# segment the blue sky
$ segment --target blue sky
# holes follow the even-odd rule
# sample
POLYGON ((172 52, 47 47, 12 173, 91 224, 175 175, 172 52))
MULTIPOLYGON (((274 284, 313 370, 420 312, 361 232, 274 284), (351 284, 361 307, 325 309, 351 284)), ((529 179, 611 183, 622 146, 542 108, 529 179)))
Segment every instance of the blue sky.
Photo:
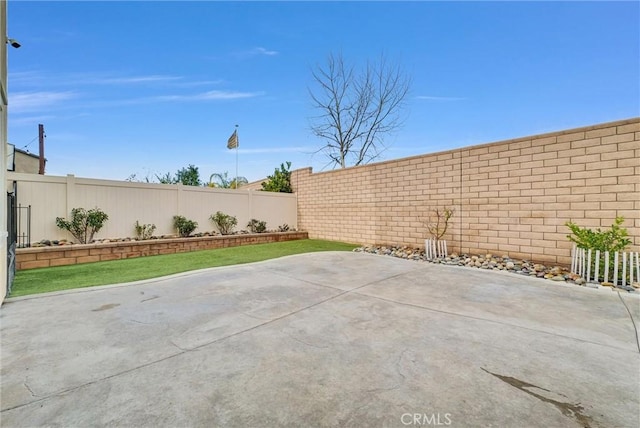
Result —
POLYGON ((238 123, 240 140, 239 173, 252 181, 268 175, 284 161, 292 161, 292 169, 311 166, 318 172, 328 163, 322 154, 312 154, 323 145, 309 130, 309 118, 315 114, 307 90, 313 87, 311 70, 335 52, 358 65, 383 54, 403 67, 412 79, 404 127, 384 141, 389 147, 381 159, 390 159, 640 116, 640 2, 134 2, 52 2, 10 1, 8 8, 8 36, 19 40, 23 47, 9 50, 9 142, 37 154, 37 124, 45 124, 47 174, 125 180, 130 174, 153 177, 194 164, 206 180, 213 171, 235 173, 235 152, 226 148, 226 141, 238 123))

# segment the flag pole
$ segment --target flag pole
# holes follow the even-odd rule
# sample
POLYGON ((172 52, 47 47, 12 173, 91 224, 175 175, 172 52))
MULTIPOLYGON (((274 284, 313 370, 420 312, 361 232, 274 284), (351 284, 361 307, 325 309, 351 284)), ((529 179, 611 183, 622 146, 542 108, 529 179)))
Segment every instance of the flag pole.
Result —
POLYGON ((238 187, 238 153, 239 139, 237 135, 238 124, 235 125, 236 129, 236 175, 235 188, 237 191, 238 187))

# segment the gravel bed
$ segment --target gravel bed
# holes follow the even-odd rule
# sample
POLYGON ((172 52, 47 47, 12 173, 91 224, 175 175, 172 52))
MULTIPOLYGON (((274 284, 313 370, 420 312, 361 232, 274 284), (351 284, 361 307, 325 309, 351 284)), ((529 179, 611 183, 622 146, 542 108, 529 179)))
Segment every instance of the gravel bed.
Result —
POLYGON ((599 283, 586 282, 583 278, 576 274, 572 273, 566 267, 560 266, 546 265, 525 260, 513 259, 507 255, 497 256, 493 254, 473 255, 453 253, 446 257, 438 258, 427 258, 424 249, 407 247, 383 246, 361 246, 352 251, 357 252, 362 252, 400 258, 410 260, 470 268, 498 271, 505 271, 515 274, 528 276, 552 281, 561 282, 594 288, 608 288, 615 291, 625 291, 631 293, 640 293, 640 283, 635 282, 631 285, 614 284, 605 282, 599 283))

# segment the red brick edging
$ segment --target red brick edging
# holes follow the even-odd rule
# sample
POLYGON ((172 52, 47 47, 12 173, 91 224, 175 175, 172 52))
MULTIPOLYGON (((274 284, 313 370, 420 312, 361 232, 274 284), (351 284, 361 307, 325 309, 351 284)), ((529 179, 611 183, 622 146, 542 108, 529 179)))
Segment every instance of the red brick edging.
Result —
POLYGON ((154 255, 179 253, 218 248, 304 239, 308 239, 308 232, 282 232, 280 233, 270 233, 179 238, 91 244, 78 244, 63 246, 28 248, 21 248, 16 250, 16 269, 21 270, 113 260, 141 257, 154 255))

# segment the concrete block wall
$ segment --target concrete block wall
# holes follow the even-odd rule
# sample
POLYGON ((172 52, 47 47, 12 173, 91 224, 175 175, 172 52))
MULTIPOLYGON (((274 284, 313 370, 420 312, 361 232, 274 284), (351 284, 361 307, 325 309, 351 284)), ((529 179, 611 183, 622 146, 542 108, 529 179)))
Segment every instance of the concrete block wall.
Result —
POLYGON ((569 264, 571 244, 566 237, 569 231, 565 224, 569 219, 583 226, 608 228, 617 216, 623 216, 635 250, 640 249, 640 117, 586 127, 527 137, 333 171, 315 173, 309 168, 293 171, 292 182, 298 197, 298 224, 310 237, 363 244, 423 246, 428 233, 424 223, 433 209, 448 206, 456 210, 446 237, 450 250, 468 253, 492 253, 548 263, 569 264))

